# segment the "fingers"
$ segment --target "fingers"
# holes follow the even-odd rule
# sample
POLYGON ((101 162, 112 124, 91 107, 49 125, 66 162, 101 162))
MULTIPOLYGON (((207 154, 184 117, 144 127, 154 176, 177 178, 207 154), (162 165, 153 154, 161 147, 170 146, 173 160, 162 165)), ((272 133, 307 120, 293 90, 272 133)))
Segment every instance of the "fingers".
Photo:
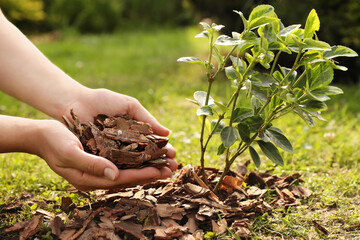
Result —
POLYGON ((154 181, 160 179, 167 178, 171 176, 171 170, 166 167, 161 169, 157 169, 152 167, 146 167, 148 168, 138 169, 120 170, 117 178, 113 181, 100 177, 84 173, 76 169, 63 169, 62 173, 67 180, 77 188, 81 190, 106 189, 121 187, 128 187, 146 183, 154 181))
POLYGON ((167 159, 169 158, 166 159, 169 164, 168 168, 172 171, 173 171, 173 172, 177 170, 178 166, 178 164, 175 160, 171 159, 167 159))
POLYGON ((176 151, 173 146, 169 143, 163 148, 167 150, 166 156, 169 158, 174 159, 176 156, 176 151))
POLYGON ((162 136, 167 136, 170 134, 170 130, 160 124, 140 103, 140 102, 135 99, 132 101, 131 105, 129 108, 129 112, 135 119, 149 123, 152 127, 155 134, 162 136))
POLYGON ((105 177, 110 180, 114 180, 119 177, 119 171, 117 167, 107 159, 91 154, 85 152, 80 149, 76 149, 71 157, 72 159, 72 167, 77 169, 90 175, 98 176, 101 177, 105 177))

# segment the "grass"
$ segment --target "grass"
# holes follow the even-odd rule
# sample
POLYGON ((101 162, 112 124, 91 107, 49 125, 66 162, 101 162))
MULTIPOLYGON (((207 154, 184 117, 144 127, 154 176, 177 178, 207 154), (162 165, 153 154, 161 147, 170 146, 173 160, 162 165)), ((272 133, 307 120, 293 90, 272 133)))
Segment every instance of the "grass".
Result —
MULTIPOLYGON (((193 91, 206 89, 206 83, 202 71, 199 67, 176 63, 176 59, 183 56, 206 56, 206 43, 192 37, 200 30, 196 28, 180 28, 178 29, 154 29, 120 32, 115 35, 92 35, 80 36, 76 35, 62 36, 58 39, 50 40, 46 37, 36 37, 32 40, 51 60, 71 76, 87 86, 95 88, 104 87, 138 98, 160 122, 172 130, 170 141, 177 150, 177 160, 185 164, 197 164, 199 157, 199 122, 195 115, 196 107, 184 99, 192 97, 193 91)), ((358 86, 344 86, 344 95, 337 97, 329 103, 329 110, 323 115, 329 121, 323 122, 317 121, 315 128, 310 128, 300 119, 291 115, 275 123, 280 127, 293 143, 295 154, 292 155, 282 152, 286 163, 285 167, 273 169, 275 174, 290 174, 298 171, 303 175, 304 185, 310 187, 314 192, 314 196, 307 200, 302 206, 284 211, 275 211, 256 218, 251 228, 255 239, 360 239, 360 192, 359 187, 360 181, 359 162, 360 164, 359 135, 360 107, 358 103, 360 92, 358 86), (330 235, 324 236, 313 227, 312 220, 317 220, 330 231, 330 235)), ((30 192, 38 199, 53 200, 57 203, 61 196, 72 196, 79 204, 87 201, 67 191, 69 184, 50 170, 44 161, 35 156, 21 153, 0 154, 0 203, 9 202, 24 192, 30 192)), ((46 118, 47 116, 28 106, 0 92, 0 113, 34 118, 46 118)), ((211 153, 206 156, 208 165, 222 167, 221 162, 215 154, 211 153)), ((229 92, 223 81, 218 82, 222 84, 214 94, 218 98, 222 99, 229 92)), ((30 218, 29 209, 25 207, 23 216, 7 218, 6 222, 14 222, 30 218)), ((261 156, 262 160, 261 171, 274 168, 270 161, 261 156)), ((239 162, 246 160, 249 156, 245 155, 239 158, 239 162)), ((216 150, 217 145, 213 144, 210 149, 216 150)), ((250 168, 259 172, 251 163, 250 168)))

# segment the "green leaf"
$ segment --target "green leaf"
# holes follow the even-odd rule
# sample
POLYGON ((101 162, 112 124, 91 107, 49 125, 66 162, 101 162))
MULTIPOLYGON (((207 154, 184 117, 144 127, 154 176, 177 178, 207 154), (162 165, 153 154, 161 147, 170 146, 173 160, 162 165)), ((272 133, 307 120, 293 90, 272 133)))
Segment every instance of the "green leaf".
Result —
POLYGON ((283 160, 277 148, 270 142, 265 142, 261 140, 257 141, 257 142, 259 146, 265 155, 273 162, 278 165, 283 166, 284 164, 283 160))
POLYGON ((312 90, 320 87, 324 87, 328 85, 332 82, 334 75, 334 71, 331 64, 326 62, 321 62, 323 63, 315 64, 307 64, 306 67, 307 80, 310 90, 312 90))
POLYGON ((293 149, 292 145, 288 139, 284 136, 282 132, 280 132, 275 128, 269 127, 271 128, 266 129, 265 131, 267 135, 271 140, 271 141, 279 147, 288 152, 293 153, 293 149))
POLYGON ((232 65, 235 67, 239 70, 239 72, 243 74, 246 70, 247 66, 246 62, 241 58, 233 57, 235 56, 230 56, 231 62, 232 60, 232 65))
POLYGON ((225 73, 227 77, 229 80, 233 80, 238 78, 238 76, 233 66, 230 66, 225 68, 225 73))
POLYGON ((235 39, 230 37, 226 35, 221 35, 216 39, 215 43, 216 45, 227 46, 233 46, 238 45, 244 42, 244 40, 240 39, 235 39))
POLYGON ((237 126, 238 131, 241 139, 245 142, 249 142, 251 141, 250 134, 250 129, 249 125, 245 124, 247 123, 240 122, 237 126))
POLYGON ((324 102, 315 100, 307 100, 300 105, 299 106, 307 109, 311 111, 322 111, 327 109, 327 105, 324 102))
MULTIPOLYGON (((218 125, 214 131, 214 134, 219 134, 225 126, 225 123, 221 121, 220 121, 218 125)), ((214 128, 218 120, 212 120, 211 123, 211 129, 215 129, 214 128)))
POLYGON ((279 34, 281 37, 285 37, 293 31, 301 27, 301 25, 299 24, 295 24, 297 25, 291 25, 283 29, 279 32, 279 34))
POLYGON ((323 118, 320 114, 320 112, 316 112, 305 109, 303 109, 306 113, 311 114, 309 115, 323 121, 325 121, 327 120, 323 118))
POLYGON ((321 90, 323 89, 318 88, 320 89, 316 89, 312 91, 311 91, 308 89, 305 90, 307 95, 312 99, 319 101, 325 101, 330 100, 330 96, 329 98, 324 91, 321 90))
POLYGON ((342 89, 338 87, 334 86, 328 86, 323 89, 325 90, 327 95, 335 95, 342 94, 344 93, 342 89))
POLYGON ((251 146, 249 146, 249 149, 250 155, 255 165, 255 166, 259 168, 261 164, 260 158, 258 154, 255 149, 251 146))
POLYGON ((272 24, 268 24, 260 27, 259 26, 258 33, 261 38, 266 38, 269 43, 274 42, 277 40, 277 37, 274 29, 272 24))
POLYGON ((253 20, 249 22, 249 29, 252 30, 253 30, 261 26, 275 22, 279 21, 279 19, 274 17, 270 17, 262 16, 264 17, 260 17, 253 20))
POLYGON ((211 29, 211 26, 205 22, 200 22, 200 23, 204 28, 205 29, 211 29))
POLYGON ((307 46, 302 40, 300 37, 292 33, 286 36, 285 42, 287 43, 288 48, 296 52, 298 52, 298 49, 296 48, 302 48, 302 49, 306 47, 307 46))
POLYGON ((250 77, 250 79, 253 85, 261 87, 269 87, 274 84, 277 84, 277 82, 273 80, 273 78, 270 74, 266 73, 261 73, 255 72, 255 74, 252 74, 250 77))
MULTIPOLYGON (((252 84, 251 93, 258 99, 264 102, 266 102, 268 98, 268 93, 267 89, 263 88, 264 87, 259 87, 252 84)), ((261 106, 260 107, 263 105, 260 103, 261 106)))
POLYGON ((218 25, 214 23, 213 23, 211 27, 213 27, 211 28, 217 30, 215 31, 219 31, 226 26, 222 25, 218 25))
POLYGON ((249 22, 250 22, 260 17, 265 16, 274 17, 275 13, 274 12, 274 8, 270 5, 258 5, 258 6, 254 8, 250 14, 249 18, 249 22))
POLYGON ((290 93, 287 93, 286 96, 286 100, 291 103, 293 103, 297 102, 297 99, 294 94, 290 93))
POLYGON ((271 42, 269 45, 268 50, 277 50, 285 52, 288 54, 291 54, 292 53, 290 49, 286 47, 286 45, 280 42, 271 42))
POLYGON ((246 52, 245 55, 245 57, 249 64, 253 61, 254 58, 250 53, 246 52))
POLYGON ((215 102, 216 106, 218 106, 221 110, 224 114, 228 109, 228 107, 226 107, 223 103, 216 101, 215 102))
POLYGON ((181 62, 192 63, 199 64, 205 67, 205 63, 199 59, 195 57, 182 57, 180 58, 176 61, 181 62))
POLYGON ((217 155, 221 155, 225 152, 226 148, 223 144, 220 144, 218 148, 217 155))
POLYGON ((256 115, 263 105, 259 99, 254 95, 251 98, 251 105, 253 109, 255 115, 256 115))
POLYGON ((191 102, 192 103, 193 103, 197 105, 199 105, 198 102, 192 99, 186 98, 186 100, 191 102))
POLYGON ((343 94, 342 88, 341 90, 340 88, 333 86, 325 86, 327 87, 318 88, 310 92, 310 90, 306 89, 306 93, 312 98, 319 101, 326 101, 330 99, 329 95, 334 95, 343 94))
POLYGON ((313 127, 315 124, 314 120, 313 120, 311 115, 305 111, 299 108, 295 108, 297 109, 294 109, 294 112, 298 114, 310 127, 313 127))
POLYGON ((248 27, 248 23, 247 19, 246 19, 241 11, 238 11, 234 10, 235 13, 239 14, 242 20, 244 25, 244 29, 247 29, 248 27))
POLYGON ((302 65, 306 65, 304 64, 309 63, 316 59, 318 59, 322 58, 321 56, 321 52, 319 51, 310 51, 312 50, 308 51, 304 54, 299 63, 302 65))
POLYGON ((306 38, 304 41, 305 45, 306 43, 306 48, 305 46, 304 50, 327 50, 331 49, 331 47, 328 43, 321 41, 315 40, 310 38, 306 38))
POLYGON ((319 31, 320 27, 320 21, 315 9, 312 9, 308 16, 305 26, 304 38, 313 38, 314 35, 316 31, 319 31))
POLYGON ((243 120, 253 116, 254 115, 253 111, 254 110, 250 108, 240 107, 235 109, 232 118, 232 122, 236 123, 239 122, 243 121, 243 120))
POLYGON ((270 63, 273 61, 274 57, 274 53, 271 51, 267 51, 263 59, 260 60, 260 63, 264 68, 269 69, 270 67, 270 63))
POLYGON ((261 37, 260 46, 260 47, 266 51, 267 51, 268 47, 269 44, 267 39, 265 37, 261 37))
MULTIPOLYGON (((297 76, 297 71, 293 71, 289 77, 287 78, 287 82, 291 82, 295 81, 295 80, 297 76)), ((290 68, 282 67, 280 65, 280 69, 284 77, 288 75, 289 74, 291 70, 290 68)))
POLYGON ((264 121, 260 116, 252 116, 254 117, 247 118, 244 122, 250 127, 250 131, 253 132, 257 132, 260 128, 263 125, 264 121))
MULTIPOLYGON (((205 102, 206 100, 207 93, 203 91, 196 91, 193 96, 194 96, 195 101, 198 103, 200 107, 206 106, 205 102)), ((207 106, 213 106, 215 105, 214 100, 211 96, 209 96, 209 100, 207 106)))
POLYGON ((215 54, 214 56, 217 61, 220 67, 221 64, 223 64, 224 60, 224 58, 221 54, 217 47, 214 46, 213 49, 215 53, 215 54))
POLYGON ((278 71, 276 71, 273 73, 273 77, 278 81, 276 82, 282 82, 284 78, 282 74, 278 71))
POLYGON ((206 30, 196 35, 195 38, 204 38, 208 39, 209 37, 209 35, 208 30, 207 32, 206 30))
POLYGON ((331 50, 328 50, 323 53, 323 57, 329 59, 335 58, 338 57, 357 57, 358 55, 355 51, 347 47, 339 45, 331 47, 331 50))
POLYGON ((233 127, 228 126, 224 128, 223 128, 220 134, 223 145, 227 148, 231 147, 236 141, 238 138, 239 137, 238 134, 237 130, 233 127))
POLYGON ((243 38, 243 42, 242 43, 238 45, 238 52, 241 54, 245 52, 245 50, 255 45, 259 45, 260 43, 260 38, 256 36, 254 32, 250 31, 250 32, 246 34, 243 38))
POLYGON ((212 108, 208 106, 203 106, 199 108, 196 113, 198 117, 199 116, 212 116, 213 114, 212 108))

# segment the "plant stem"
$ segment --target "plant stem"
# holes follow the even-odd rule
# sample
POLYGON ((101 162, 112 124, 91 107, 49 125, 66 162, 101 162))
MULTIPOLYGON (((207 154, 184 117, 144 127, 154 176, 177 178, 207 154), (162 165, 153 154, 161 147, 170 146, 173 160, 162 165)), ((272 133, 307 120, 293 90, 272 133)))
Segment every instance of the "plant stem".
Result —
POLYGON ((280 55, 282 51, 281 50, 279 51, 278 52, 273 63, 270 74, 272 77, 273 71, 274 73, 275 67, 276 65, 280 55))
MULTIPOLYGON (((209 102, 210 95, 212 84, 214 79, 211 75, 211 63, 213 47, 213 33, 210 34, 209 45, 209 49, 210 47, 209 54, 208 63, 206 71, 207 72, 208 84, 208 88, 204 105, 207 106, 209 102)), ((200 139, 201 155, 200 157, 201 171, 204 182, 207 183, 207 179, 206 178, 204 169, 205 167, 205 155, 206 147, 204 147, 204 136, 206 120, 207 116, 205 115, 203 116, 202 117, 202 121, 200 139)))
MULTIPOLYGON (((201 151, 200 161, 201 167, 201 172, 203 176, 203 177, 205 181, 205 174, 204 170, 205 164, 205 157, 204 157, 208 144, 214 133, 216 128, 220 122, 223 118, 226 112, 225 111, 222 115, 223 117, 218 119, 218 120, 214 128, 209 135, 204 145, 204 133, 206 120, 206 116, 203 116, 202 122, 200 139, 201 151)), ((214 75, 211 76, 211 68, 210 63, 212 54, 213 44, 213 36, 211 36, 210 41, 209 66, 208 64, 207 73, 208 80, 209 82, 208 89, 205 102, 205 105, 208 105, 208 103, 210 96, 211 87, 214 80, 217 75, 224 67, 226 62, 232 53, 236 48, 238 46, 234 46, 228 53, 221 65, 217 70, 214 75)), ((230 99, 233 99, 233 95, 232 98, 230 99)))
POLYGON ((240 144, 238 149, 236 153, 232 156, 230 160, 227 162, 222 174, 221 174, 220 178, 215 187, 213 191, 213 192, 217 193, 216 192, 221 185, 222 182, 224 178, 230 169, 230 167, 238 156, 242 154, 251 144, 256 138, 258 136, 258 132, 254 134, 254 135, 248 143, 245 143, 241 148, 241 144, 240 144))
POLYGON ((291 86, 291 87, 295 87, 300 81, 301 79, 302 81, 302 78, 306 75, 306 71, 304 69, 304 71, 299 77, 291 86))

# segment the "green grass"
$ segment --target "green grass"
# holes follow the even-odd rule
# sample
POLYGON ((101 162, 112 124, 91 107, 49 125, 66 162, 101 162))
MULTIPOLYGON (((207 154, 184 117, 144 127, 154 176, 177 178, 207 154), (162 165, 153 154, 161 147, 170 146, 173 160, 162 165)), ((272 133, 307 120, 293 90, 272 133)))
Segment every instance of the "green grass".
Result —
MULTIPOLYGON (((34 38, 35 44, 56 64, 71 76, 87 86, 95 88, 107 88, 138 98, 160 122, 172 130, 170 141, 177 150, 177 160, 185 164, 197 164, 199 157, 199 149, 198 140, 200 123, 194 114, 196 110, 193 104, 184 99, 192 97, 193 90, 205 90, 206 84, 201 67, 177 63, 176 59, 183 56, 206 56, 206 42, 192 37, 200 30, 196 28, 177 29, 156 29, 121 32, 114 35, 87 36, 68 35, 54 41, 49 41, 45 38, 34 38)), ((274 124, 282 129, 294 145, 295 154, 282 153, 286 163, 285 167, 273 170, 277 174, 290 174, 298 171, 303 175, 304 185, 310 187, 314 192, 314 196, 307 200, 302 206, 284 211, 278 211, 258 217, 251 227, 255 239, 349 239, 360 238, 360 190, 359 151, 360 131, 360 108, 358 101, 360 94, 359 86, 343 86, 345 94, 337 97, 329 103, 329 110, 323 115, 329 121, 323 122, 317 121, 314 128, 307 127, 305 123, 294 115, 290 115, 274 124), (312 220, 317 220, 330 231, 330 235, 326 237, 317 232, 311 223, 312 220)), ((65 191, 70 186, 64 180, 51 171, 44 161, 35 156, 24 154, 12 153, 0 155, 0 204, 12 199, 25 191, 33 193, 37 199, 43 199, 59 201, 59 197, 71 195, 65 191)), ((30 107, 0 92, 0 113, 35 118, 46 118, 47 116, 30 107)), ((230 91, 221 80, 214 96, 222 100, 230 91)), ((214 152, 206 155, 208 165, 220 167, 223 165, 214 152)), ((271 162, 262 156, 261 171, 272 168, 271 162)), ((25 208, 24 216, 7 221, 17 221, 27 217, 25 208)), ((249 159, 248 154, 239 158, 239 162, 249 159)), ((217 144, 209 147, 216 152, 217 144)), ((251 163, 250 168, 259 171, 251 163)), ((77 202, 86 201, 78 197, 77 202)))

